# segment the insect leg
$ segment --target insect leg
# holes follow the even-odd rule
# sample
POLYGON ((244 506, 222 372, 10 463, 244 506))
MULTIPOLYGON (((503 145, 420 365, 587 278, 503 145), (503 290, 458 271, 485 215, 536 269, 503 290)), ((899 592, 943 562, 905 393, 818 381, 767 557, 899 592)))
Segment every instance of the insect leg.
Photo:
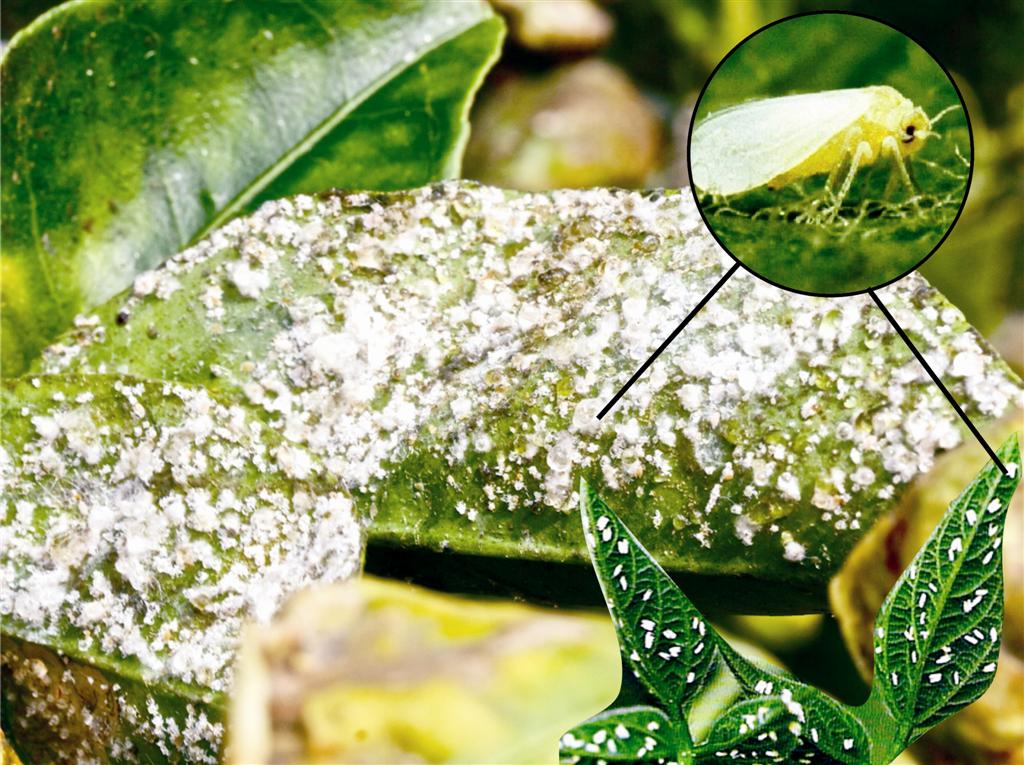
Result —
POLYGON ((955 104, 941 110, 939 113, 929 118, 930 125, 933 127, 938 121, 951 112, 961 108, 961 104, 955 104))
POLYGON ((858 144, 852 155, 849 168, 841 186, 833 201, 832 207, 827 216, 827 222, 832 222, 838 214, 843 202, 848 194, 857 171, 862 163, 871 157, 873 153, 869 143, 862 140, 858 144))
POLYGON ((800 223, 821 224, 831 222, 838 213, 844 197, 848 190, 857 166, 862 158, 857 158, 856 164, 852 163, 855 155, 863 142, 863 129, 858 125, 854 125, 843 133, 841 147, 838 152, 839 159, 834 163, 825 183, 822 194, 808 203, 806 208, 795 220, 800 223), (837 196, 834 190, 838 181, 847 165, 847 158, 851 162, 841 194, 837 196))
POLYGON ((836 184, 839 178, 847 157, 851 157, 854 152, 854 146, 858 146, 862 139, 863 130, 858 124, 847 130, 844 136, 840 159, 833 167, 825 183, 824 192, 826 197, 831 197, 836 184))
POLYGON ((906 163, 901 155, 896 139, 892 136, 886 136, 882 142, 882 149, 883 153, 888 153, 893 157, 895 168, 900 178, 909 191, 916 196, 920 194, 910 175, 906 163))
POLYGON ((896 173, 903 183, 911 195, 909 202, 920 212, 920 208, 919 201, 921 197, 921 193, 913 179, 906 162, 899 151, 899 147, 894 137, 888 136, 882 140, 881 150, 888 153, 893 157, 896 173))

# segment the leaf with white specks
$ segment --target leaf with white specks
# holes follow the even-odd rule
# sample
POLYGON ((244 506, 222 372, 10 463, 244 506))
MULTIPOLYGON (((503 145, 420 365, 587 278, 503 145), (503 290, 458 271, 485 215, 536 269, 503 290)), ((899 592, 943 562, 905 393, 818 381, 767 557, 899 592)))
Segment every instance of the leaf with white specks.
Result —
MULTIPOLYGON (((869 761, 872 745, 864 725, 849 708, 776 668, 757 665, 740 655, 710 626, 610 508, 585 482, 581 482, 581 514, 587 543, 618 634, 623 660, 674 723, 677 755, 702 764, 736 758, 748 762, 816 762, 837 765, 857 765, 869 761), (745 692, 745 697, 721 713, 706 740, 693 747, 687 719, 688 707, 712 679, 721 656, 745 692)), ((609 719, 599 715, 563 737, 563 751, 575 756, 611 759, 601 747, 607 740, 607 731, 592 724, 609 719)), ((604 714, 610 716, 622 710, 613 709, 604 714)))
MULTIPOLYGON (((582 480, 580 498, 584 535, 618 635, 623 661, 674 724, 677 755, 682 761, 702 765, 731 760, 758 763, 800 762, 833 765, 887 765, 923 732, 979 697, 991 682, 1001 641, 1002 621, 1001 543, 1007 507, 1021 477, 1021 455, 1016 436, 999 449, 1006 473, 991 462, 958 497, 888 597, 877 617, 875 635, 876 672, 872 694, 862 707, 849 707, 778 669, 754 663, 740 655, 711 627, 699 628, 701 616, 612 510, 582 480), (693 698, 679 682, 680 672, 700 688, 707 687, 719 656, 734 676, 745 695, 715 720, 706 739, 693 746, 687 713, 693 698), (688 632, 678 627, 691 619, 694 630, 688 632), (712 657, 702 661, 693 657, 706 652, 712 657)), ((562 741, 578 749, 569 753, 588 765, 605 755, 606 730, 579 727, 562 741)))
MULTIPOLYGON (((754 663, 732 648, 723 637, 718 636, 720 653, 733 675, 747 694, 761 699, 774 699, 783 703, 789 715, 798 725, 787 729, 792 745, 791 762, 828 762, 857 764, 868 761, 869 737, 862 724, 850 710, 812 686, 805 684, 780 668, 764 663, 754 663)), ((705 749, 723 750, 723 742, 716 739, 713 731, 709 741, 704 744, 705 749)))
POLYGON ((876 618, 874 637, 875 669, 871 700, 877 705, 880 701, 899 725, 900 746, 905 746, 950 715, 977 699, 988 687, 994 675, 1000 647, 1003 612, 1002 538, 1007 506, 1020 480, 1021 460, 1018 439, 1014 436, 999 449, 999 457, 1009 471, 1004 475, 992 461, 952 503, 940 523, 891 590, 876 618))
POLYGON ((0 388, 0 477, 4 483, 0 556, 5 702, 23 725, 51 731, 54 722, 92 733, 46 744, 41 761, 104 761, 120 739, 139 749, 181 747, 183 762, 215 762, 221 742, 221 719, 244 622, 269 620, 286 594, 310 584, 345 580, 360 571, 364 528, 349 499, 335 484, 307 475, 299 452, 291 453, 289 474, 273 456, 290 448, 251 407, 228 403, 201 387, 107 375, 65 376, 6 382, 0 388), (174 739, 173 730, 184 731, 188 745, 174 739))
POLYGON ((785 683, 787 687, 802 684, 783 670, 765 662, 754 663, 738 652, 722 637, 718 636, 720 654, 741 687, 749 693, 761 695, 771 694, 776 688, 776 683, 785 683))
POLYGON ((699 764, 736 760, 771 763, 786 762, 796 742, 787 727, 795 721, 795 717, 778 696, 742 700, 734 705, 716 721, 700 755, 699 764))
POLYGON ((785 691, 780 694, 763 696, 737 702, 717 720, 707 740, 702 743, 696 759, 698 765, 734 761, 765 763, 819 763, 823 765, 857 765, 868 762, 869 743, 867 734, 857 720, 837 702, 831 700, 818 690, 805 687, 795 692, 785 691))
POLYGON ((564 763, 577 763, 593 760, 602 760, 612 762, 654 762, 675 757, 676 753, 674 728, 672 722, 665 713, 647 705, 609 709, 589 719, 563 735, 560 741, 560 760, 564 763))
MULTIPOLYGON (((204 385, 226 398, 259 408, 285 439, 318 456, 311 469, 351 491, 356 505, 372 516, 369 545, 518 561, 579 562, 587 557, 574 515, 576 476, 602 482, 602 493, 671 573, 700 577, 687 596, 729 610, 804 611, 822 606, 827 579, 874 520, 893 506, 909 480, 960 437, 956 415, 868 297, 836 301, 788 294, 737 272, 654 365, 600 422, 595 416, 620 386, 732 263, 704 229, 690 194, 596 189, 527 194, 453 182, 398 193, 303 196, 266 203, 250 217, 233 221, 135 282, 132 289, 98 308, 37 361, 37 371, 91 373, 115 370, 138 377, 204 385)), ((943 298, 915 275, 885 289, 885 300, 927 357, 956 359, 973 374, 949 383, 968 414, 982 422, 1024 398, 1019 380, 943 298)), ((447 554, 433 559, 455 571, 460 558, 447 554)), ((517 577, 514 584, 529 593, 528 577, 517 577)))
POLYGON ((674 716, 682 715, 713 674, 717 660, 715 635, 704 618, 616 515, 586 483, 582 481, 580 492, 581 511, 586 539, 601 586, 618 633, 623 656, 645 687, 674 716))

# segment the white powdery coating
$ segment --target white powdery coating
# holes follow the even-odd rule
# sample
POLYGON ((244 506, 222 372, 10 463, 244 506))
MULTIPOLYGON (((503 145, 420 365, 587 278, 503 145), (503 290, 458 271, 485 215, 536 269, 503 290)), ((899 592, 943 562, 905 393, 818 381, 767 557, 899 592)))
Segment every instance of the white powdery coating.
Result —
MULTIPOLYGON (((258 295, 289 312, 264 347, 244 358, 226 358, 217 376, 265 411, 288 445, 272 455, 278 468, 291 476, 325 477, 373 500, 394 465, 411 453, 426 454, 453 468, 449 481, 470 481, 482 492, 449 512, 466 523, 517 509, 571 511, 575 503, 573 476, 597 470, 610 490, 629 491, 641 505, 656 484, 691 484, 694 466, 716 481, 708 500, 693 508, 651 507, 651 511, 710 548, 718 535, 749 545, 785 531, 775 521, 808 504, 838 531, 860 527, 863 508, 891 499, 897 487, 929 468, 937 451, 955 446, 962 437, 956 415, 868 298, 814 298, 785 293, 740 270, 601 422, 595 415, 733 262, 708 235, 689 195, 593 190, 519 195, 467 184, 449 183, 396 196, 389 205, 363 194, 270 202, 248 219, 233 222, 162 269, 192 286, 209 334, 247 332, 246 324, 212 316, 253 273, 261 274, 258 295), (302 279, 319 279, 309 295, 289 287, 301 269, 302 279)), ((945 306, 913 275, 882 291, 882 297, 937 370, 951 369, 952 391, 970 412, 994 417, 1023 400, 1020 387, 980 344, 957 310, 945 306)), ((105 343, 100 327, 50 351, 52 369, 80 366, 83 345, 105 343)), ((807 554, 795 563, 823 564, 815 544, 796 538, 807 554)), ((128 312, 152 299, 129 298, 128 312)))
POLYGON ((229 278, 242 296, 249 298, 256 298, 270 285, 269 277, 266 271, 252 269, 244 260, 233 264, 229 271, 229 278))
POLYGON ((806 551, 803 545, 795 541, 789 541, 784 544, 784 558, 789 561, 794 562, 799 562, 803 560, 806 554, 806 551))
MULTIPOLYGON (((358 571, 363 533, 354 516, 351 499, 343 492, 284 482, 276 472, 271 447, 277 436, 242 407, 220 403, 203 390, 169 383, 133 384, 117 381, 110 390, 69 400, 61 393, 33 405, 35 433, 13 454, 0 450, 6 505, 0 573, 6 585, 0 595, 0 613, 23 633, 40 639, 79 631, 78 650, 138 659, 146 680, 173 678, 214 691, 228 691, 236 647, 244 621, 268 622, 287 594, 315 582, 344 580, 358 571), (109 418, 110 406, 119 407, 121 417, 109 418)), ((292 472, 301 462, 293 457, 292 472)))

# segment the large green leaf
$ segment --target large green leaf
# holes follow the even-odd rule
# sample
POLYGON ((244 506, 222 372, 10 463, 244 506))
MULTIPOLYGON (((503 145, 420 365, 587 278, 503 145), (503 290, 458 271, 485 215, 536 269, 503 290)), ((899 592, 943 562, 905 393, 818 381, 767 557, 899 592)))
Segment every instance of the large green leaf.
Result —
MULTIPOLYGON (((702 226, 689 194, 597 190, 526 195, 452 182, 412 192, 301 197, 267 204, 250 219, 236 220, 156 271, 139 276, 132 292, 111 300, 45 355, 40 371, 115 372, 208 386, 234 403, 261 409, 269 424, 306 456, 312 472, 343 484, 375 519, 369 534, 374 543, 520 560, 587 561, 575 519, 577 477, 608 486, 605 496, 669 572, 704 576, 686 587, 696 601, 712 587, 729 590, 731 608, 773 611, 820 607, 827 579, 868 526, 941 451, 961 441, 957 416, 868 298, 833 300, 792 296, 739 272, 602 421, 595 414, 730 265, 702 226)), ((997 416, 1022 396, 1019 382, 947 301, 914 276, 884 291, 884 298, 973 418, 997 416)))
POLYGON ((233 661, 244 621, 268 621, 288 593, 313 583, 346 579, 360 569, 363 533, 349 497, 332 484, 303 473, 299 462, 283 467, 290 445, 254 411, 219 399, 200 387, 111 376, 64 377, 5 383, 2 392, 3 549, 1 555, 5 679, 21 690, 7 695, 12 720, 34 725, 54 714, 68 721, 68 737, 40 742, 50 761, 101 759, 114 739, 126 738, 135 749, 178 747, 171 720, 190 743, 181 758, 194 761, 218 749, 223 695, 230 687, 233 661), (36 661, 50 670, 36 672, 36 661))
POLYGON ((982 695, 994 678, 1000 648, 1003 617, 1003 592, 1002 543, 1005 518, 1010 499, 1020 480, 1021 466, 1019 442, 1013 436, 998 452, 1008 471, 1005 475, 991 461, 950 506, 944 518, 890 592, 876 618, 874 638, 875 668, 871 703, 876 706, 880 703, 898 723, 897 742, 904 746, 982 695))
POLYGON ((467 104, 498 50, 503 27, 484 2, 433 3, 421 0, 349 2, 249 3, 198 0, 141 2, 70 2, 41 17, 13 39, 2 61, 3 369, 9 377, 22 371, 44 344, 70 325, 74 313, 93 307, 129 284, 132 278, 263 199, 333 187, 399 189, 457 175, 467 132, 467 104))

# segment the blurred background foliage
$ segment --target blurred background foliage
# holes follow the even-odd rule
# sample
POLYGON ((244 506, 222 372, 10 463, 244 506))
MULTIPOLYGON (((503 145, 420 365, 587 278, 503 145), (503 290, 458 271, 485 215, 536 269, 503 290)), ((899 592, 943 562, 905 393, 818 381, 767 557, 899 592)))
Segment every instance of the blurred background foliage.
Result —
MULTIPOLYGON (((845 10, 872 15, 911 34, 948 68, 966 99, 975 137, 975 172, 967 206, 952 234, 922 270, 968 317, 1019 371, 1024 371, 1024 87, 1020 45, 1024 37, 1024 4, 1018 0, 994 0, 983 4, 944 0, 927 3, 893 3, 880 0, 733 0, 546 0, 542 2, 491 0, 509 21, 510 34, 505 51, 476 103, 464 174, 490 183, 524 189, 610 185, 637 187, 687 185, 685 146, 694 103, 711 70, 732 47, 764 24, 794 13, 818 10, 845 10)), ((854 616, 734 617, 724 625, 733 634, 775 656, 803 678, 854 704, 866 695, 866 686, 843 641, 840 623, 854 616)), ((1000 729, 999 720, 1018 720, 1024 705, 1024 689, 1002 682, 996 689, 1002 696, 972 713, 991 717, 950 724, 922 745, 923 763, 1024 763, 1024 731, 1000 729), (1005 741, 994 741, 992 730, 1005 732, 1005 741)), ((0 7, 0 35, 4 40, 55 3, 51 0, 6 0, 0 7)), ((893 552, 868 545, 858 552, 857 565, 880 571, 893 552)), ((844 66, 841 45, 821 49, 817 59, 824 71, 844 66)), ((966 456, 953 454, 928 479, 941 482, 943 469, 959 479, 966 456)), ((1019 593, 1024 583, 1024 565, 1007 567, 1008 591, 1019 593)), ((1005 639, 1018 649, 1023 635, 1018 624, 1005 639)), ((918 492, 894 518, 915 512, 918 492)), ((944 494, 928 500, 937 506, 950 499, 944 494)))
POLYGON ((605 613, 546 609, 496 600, 479 600, 442 594, 401 583, 367 577, 304 591, 291 600, 269 626, 252 627, 243 639, 229 719, 230 737, 225 765, 305 765, 341 763, 506 763, 555 762, 559 736, 576 722, 613 701, 619 680, 606 669, 619 663, 617 640, 605 613))

